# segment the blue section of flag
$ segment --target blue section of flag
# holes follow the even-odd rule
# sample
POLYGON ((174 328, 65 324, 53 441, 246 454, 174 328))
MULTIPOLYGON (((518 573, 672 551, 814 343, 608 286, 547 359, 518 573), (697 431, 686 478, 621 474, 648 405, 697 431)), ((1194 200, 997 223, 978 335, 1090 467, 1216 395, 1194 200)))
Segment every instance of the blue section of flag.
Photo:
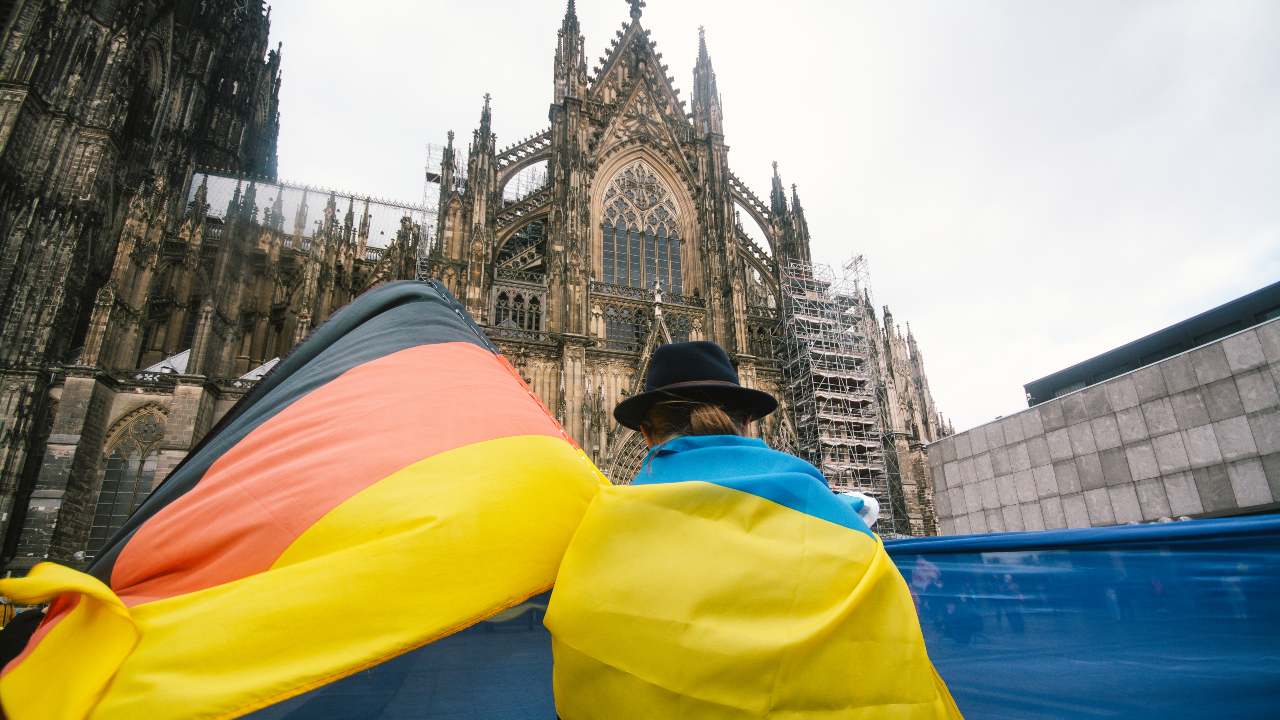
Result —
POLYGON ((762 440, 729 435, 680 436, 656 446, 649 451, 633 484, 639 485, 686 481, 704 481, 754 495, 824 520, 874 537, 852 503, 832 493, 823 475, 812 465, 798 458, 769 448, 762 440))

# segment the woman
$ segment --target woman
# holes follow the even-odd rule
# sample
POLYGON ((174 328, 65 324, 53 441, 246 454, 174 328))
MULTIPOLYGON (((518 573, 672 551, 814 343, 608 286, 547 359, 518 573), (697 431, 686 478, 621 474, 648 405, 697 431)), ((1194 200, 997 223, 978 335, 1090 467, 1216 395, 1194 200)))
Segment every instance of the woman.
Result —
POLYGON ((799 717, 956 718, 961 715, 930 663, 907 585, 857 511, 862 501, 834 495, 816 467, 743 434, 748 424, 775 411, 778 402, 765 392, 742 387, 728 355, 712 342, 691 342, 659 346, 647 371, 645 392, 622 401, 613 412, 619 424, 642 432, 650 448, 632 485, 605 488, 593 499, 562 561, 545 621, 553 636, 555 696, 560 716, 567 718, 733 718, 799 717))
POLYGON ((696 479, 717 482, 762 494, 787 506, 824 517, 865 532, 879 510, 875 500, 857 491, 833 496, 823 475, 812 465, 796 457, 770 449, 762 440, 745 437, 747 425, 772 413, 777 407, 776 398, 764 392, 740 386, 736 372, 725 351, 713 342, 688 342, 660 346, 655 352, 646 379, 646 391, 623 401, 613 411, 620 425, 641 431, 650 449, 633 484, 647 484, 696 479))
POLYGON ((831 494, 824 476, 814 466, 794 456, 771 449, 760 439, 745 437, 747 425, 772 413, 777 407, 777 399, 763 391, 742 387, 731 361, 721 347, 711 342, 686 342, 660 346, 654 354, 646 376, 646 390, 619 403, 613 413, 620 425, 642 432, 650 449, 632 485, 698 480, 709 481, 764 496, 779 503, 867 533, 874 501, 861 493, 831 494))

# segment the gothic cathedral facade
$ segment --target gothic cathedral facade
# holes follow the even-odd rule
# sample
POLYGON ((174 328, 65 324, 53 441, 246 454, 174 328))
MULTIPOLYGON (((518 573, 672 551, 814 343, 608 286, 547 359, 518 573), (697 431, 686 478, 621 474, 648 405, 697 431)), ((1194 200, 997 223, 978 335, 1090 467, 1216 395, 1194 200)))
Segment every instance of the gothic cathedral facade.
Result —
MULTIPOLYGON (((572 1, 560 27, 555 57, 550 127, 504 149, 495 146, 488 98, 470 144, 465 168, 459 168, 451 138, 443 157, 437 234, 429 252, 429 274, 442 279, 501 345, 537 393, 615 482, 630 480, 643 454, 642 438, 612 422, 612 405, 642 385, 645 358, 657 343, 693 339, 715 340, 734 354, 743 383, 778 394, 777 373, 771 362, 771 337, 778 313, 775 257, 808 259, 808 237, 798 199, 789 205, 776 176, 770 205, 755 195, 731 172, 716 79, 704 40, 701 36, 691 106, 683 102, 632 2, 631 18, 591 74, 572 1), (525 168, 545 163, 545 183, 515 198, 504 190, 525 168), (743 208, 768 237, 769 249, 755 244, 739 224, 737 208, 743 208)), ((766 420, 761 429, 767 438, 785 447, 790 441, 784 412, 766 420)))
MULTIPOLYGON (((784 407, 753 430, 777 447, 794 450, 797 440, 775 356, 781 264, 810 261, 809 231, 797 192, 787 194, 775 167, 767 202, 731 171, 715 74, 701 32, 691 102, 686 106, 642 22, 639 0, 598 66, 589 73, 575 5, 570 0, 557 37, 549 127, 505 148, 497 146, 488 96, 467 149, 449 142, 438 166, 439 206, 426 207, 278 183, 276 176, 281 50, 268 48, 269 12, 260 0, 153 2, 0 1, 0 481, 0 523, 5 568, 18 573, 44 558, 83 564, 152 488, 279 357, 354 296, 380 281, 436 277, 458 297, 592 458, 616 483, 629 481, 644 454, 641 438, 612 422, 611 407, 642 385, 646 359, 656 344, 687 339, 713 339, 731 352, 744 384, 782 396, 784 407), (546 168, 536 183, 513 192, 534 168, 546 168)), ((903 523, 894 532, 933 533, 931 485, 921 447, 946 431, 932 401, 915 339, 871 315, 886 441, 897 459, 903 523)))

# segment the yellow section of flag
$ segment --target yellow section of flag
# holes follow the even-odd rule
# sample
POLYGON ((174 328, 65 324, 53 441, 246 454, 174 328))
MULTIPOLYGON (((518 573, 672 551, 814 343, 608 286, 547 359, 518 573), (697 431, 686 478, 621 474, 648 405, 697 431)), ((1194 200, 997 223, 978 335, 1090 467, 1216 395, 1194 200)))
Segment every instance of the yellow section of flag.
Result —
POLYGON ((957 718, 961 715, 929 660, 907 586, 878 539, 744 492, 702 481, 605 488, 593 501, 563 561, 545 621, 553 636, 555 692, 558 712, 566 720, 646 718, 720 720, 759 718, 887 718, 895 720, 957 718))
POLYGON ((92 576, 52 563, 40 563, 24 577, 0 580, 0 593, 17 604, 33 605, 48 602, 63 594, 62 602, 75 603, 44 635, 43 639, 23 662, 15 665, 0 678, 0 700, 11 718, 18 720, 29 717, 67 720, 84 718, 106 690, 114 671, 139 641, 139 631, 127 608, 105 584, 92 576), (57 690, 49 680, 69 677, 73 679, 57 690))
POLYGON ((88 576, 53 565, 27 578, 3 581, 0 590, 14 599, 78 592, 92 615, 69 615, 35 649, 35 653, 0 682, 7 709, 15 720, 58 718, 144 718, 233 717, 279 702, 414 649, 473 624, 550 587, 565 548, 592 496, 607 482, 580 450, 554 436, 516 436, 471 444, 426 458, 377 482, 335 508, 298 537, 269 570, 200 591, 124 608, 106 586, 88 576), (38 701, 51 673, 65 674, 75 669, 63 686, 75 688, 73 701, 53 704, 38 701), (123 629, 136 626, 139 636, 136 648, 123 629))

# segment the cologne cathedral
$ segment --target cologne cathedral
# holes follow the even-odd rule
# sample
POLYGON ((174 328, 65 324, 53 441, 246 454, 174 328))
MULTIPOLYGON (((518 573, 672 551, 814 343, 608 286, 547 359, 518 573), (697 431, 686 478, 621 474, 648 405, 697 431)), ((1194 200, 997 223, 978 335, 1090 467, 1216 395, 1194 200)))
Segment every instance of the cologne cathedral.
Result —
MULTIPOLYGON (((686 105, 641 19, 644 3, 638 0, 596 67, 589 71, 575 6, 570 0, 556 39, 549 126, 509 146, 497 143, 488 95, 467 147, 449 138, 428 178, 439 195, 423 205, 281 183, 276 178, 282 50, 268 47, 269 12, 260 0, 14 0, 0 3, 0 522, 4 570, 20 573, 42 559, 87 563, 146 495, 275 362, 328 316, 374 284, 399 279, 436 278, 457 296, 578 442, 614 482, 629 482, 643 457, 643 439, 612 421, 612 405, 642 385, 646 358, 660 342, 713 339, 732 354, 744 384, 779 395, 783 408, 754 429, 770 443, 815 461, 836 487, 854 485, 875 490, 891 521, 881 533, 936 534, 924 444, 948 432, 933 404, 916 342, 863 294, 851 295, 864 345, 856 392, 834 370, 818 372, 826 389, 797 394, 800 377, 786 368, 824 352, 783 327, 797 325, 795 272, 811 263, 809 229, 794 185, 789 197, 775 167, 767 202, 731 169, 715 72, 701 31, 691 99, 686 105), (833 395, 858 397, 859 428, 846 443, 813 428, 831 419, 833 395)), ((830 290, 821 281, 801 294, 830 290)))

